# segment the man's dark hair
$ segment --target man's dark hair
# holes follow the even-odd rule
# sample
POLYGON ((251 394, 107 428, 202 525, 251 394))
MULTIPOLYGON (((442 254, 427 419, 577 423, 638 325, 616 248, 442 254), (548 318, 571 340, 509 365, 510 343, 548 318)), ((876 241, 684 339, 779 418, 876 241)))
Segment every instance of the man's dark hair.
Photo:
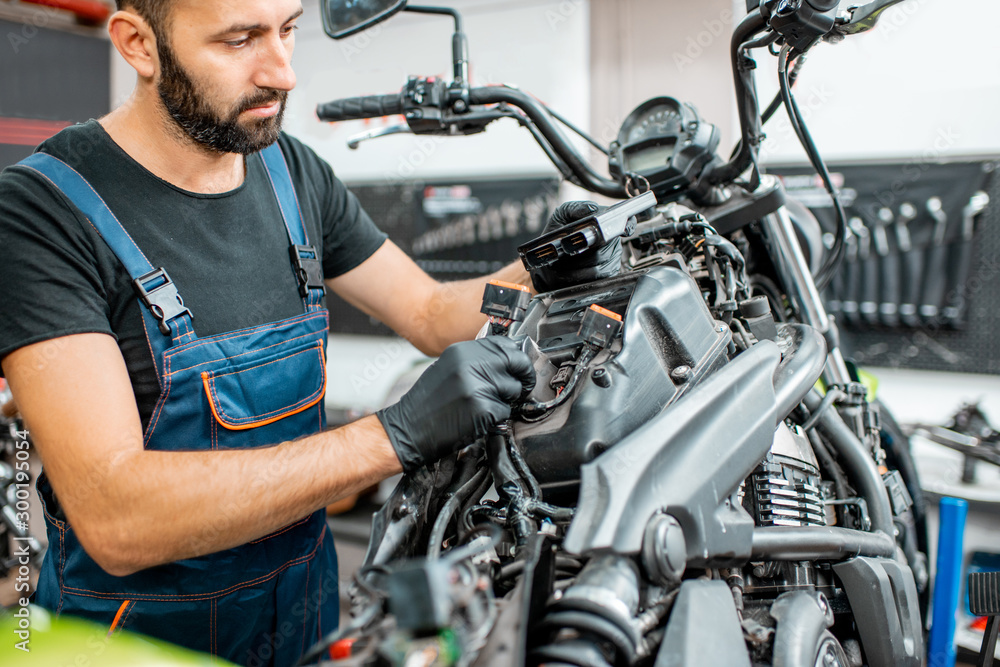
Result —
POLYGON ((171 0, 116 0, 117 10, 131 9, 142 17, 150 26, 158 40, 162 40, 164 36, 171 3, 171 0))

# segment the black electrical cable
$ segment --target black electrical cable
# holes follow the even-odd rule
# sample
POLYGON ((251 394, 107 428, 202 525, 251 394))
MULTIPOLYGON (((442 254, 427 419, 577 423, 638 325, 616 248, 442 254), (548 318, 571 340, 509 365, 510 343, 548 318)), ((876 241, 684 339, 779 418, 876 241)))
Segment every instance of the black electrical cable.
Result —
POLYGON ((512 462, 515 468, 527 484, 530 490, 532 498, 541 500, 542 494, 540 486, 527 464, 514 439, 509 428, 505 435, 506 445, 512 462))
POLYGON ((527 401, 520 406, 522 416, 535 417, 562 404, 573 391, 583 373, 597 352, 591 346, 585 345, 576 362, 576 367, 570 379, 560 393, 554 399, 544 402, 527 401))
POLYGON ((845 398, 845 394, 836 388, 830 388, 824 397, 820 405, 801 426, 805 431, 809 431, 815 427, 824 411, 828 409, 836 402, 845 398))
POLYGON ((819 153, 811 136, 803 121, 796 102, 792 94, 788 74, 789 46, 785 45, 781 50, 778 67, 781 95, 793 128, 812 165, 819 175, 832 199, 837 219, 837 233, 832 251, 815 278, 817 288, 820 292, 827 286, 843 260, 847 230, 847 217, 829 172, 819 153))
POLYGON ((353 633, 361 630, 375 619, 382 607, 372 604, 364 612, 350 623, 333 631, 315 644, 295 663, 295 667, 299 667, 313 663, 324 655, 330 646, 353 633))
MULTIPOLYGON (((804 53, 797 56, 793 56, 790 61, 793 65, 789 77, 790 86, 794 87, 800 71, 806 60, 806 54, 804 53)), ((783 104, 782 95, 778 92, 761 116, 762 120, 762 124, 766 124, 783 104)))
POLYGON ((448 525, 459 507, 468 497, 484 480, 489 471, 488 467, 483 467, 476 471, 472 477, 461 485, 445 503, 433 525, 428 545, 428 559, 435 560, 440 556, 442 545, 448 525))
POLYGON ((586 141, 605 155, 610 155, 610 151, 607 147, 603 146, 594 138, 547 105, 543 105, 550 115, 586 141))

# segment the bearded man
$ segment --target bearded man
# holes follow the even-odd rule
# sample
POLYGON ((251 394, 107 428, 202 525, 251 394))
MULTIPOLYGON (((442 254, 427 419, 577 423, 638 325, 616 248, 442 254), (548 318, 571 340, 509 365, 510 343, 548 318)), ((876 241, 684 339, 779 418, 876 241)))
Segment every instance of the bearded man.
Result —
POLYGON ((513 265, 487 278, 439 285, 381 233, 327 163, 281 130, 282 113, 296 81, 291 65, 300 0, 120 0, 108 27, 112 43, 139 76, 129 101, 105 117, 66 129, 41 145, 31 157, 0 174, 0 243, 7 257, 0 265, 0 361, 44 466, 39 485, 50 540, 35 600, 52 610, 163 638, 240 663, 289 665, 338 622, 336 559, 322 508, 391 475, 418 468, 485 434, 535 382, 530 360, 509 339, 470 341, 484 322, 478 306, 486 279, 527 282, 523 269, 513 265), (340 429, 324 430, 323 398, 327 377, 325 288, 393 328, 424 352, 441 357, 397 404, 340 429))

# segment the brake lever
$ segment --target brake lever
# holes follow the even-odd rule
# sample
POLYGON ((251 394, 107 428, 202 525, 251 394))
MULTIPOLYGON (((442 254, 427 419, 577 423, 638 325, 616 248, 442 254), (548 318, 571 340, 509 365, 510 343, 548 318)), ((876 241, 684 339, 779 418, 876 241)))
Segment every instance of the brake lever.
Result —
POLYGON ((847 7, 850 14, 850 19, 839 19, 833 31, 844 36, 862 33, 874 28, 883 11, 903 0, 876 0, 865 5, 847 7))
POLYGON ((412 134, 410 127, 405 124, 396 124, 398 125, 386 126, 367 131, 350 137, 347 141, 347 146, 352 150, 356 150, 362 142, 384 136, 396 134, 408 133, 412 134))

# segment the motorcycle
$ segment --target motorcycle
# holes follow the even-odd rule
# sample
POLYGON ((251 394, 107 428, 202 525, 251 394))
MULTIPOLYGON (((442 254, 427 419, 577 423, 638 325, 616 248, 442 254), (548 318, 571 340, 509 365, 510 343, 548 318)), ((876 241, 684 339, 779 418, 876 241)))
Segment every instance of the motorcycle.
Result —
POLYGON ((491 284, 483 295, 488 334, 516 338, 534 361, 538 385, 489 436, 427 469, 405 476, 376 515, 364 564, 350 588, 353 621, 309 650, 299 664, 412 665, 698 665, 921 665, 928 581, 923 504, 907 438, 880 407, 839 350, 836 326, 819 297, 844 255, 847 224, 833 184, 798 111, 791 87, 810 47, 871 29, 892 0, 839 10, 838 0, 751 0, 730 41, 742 139, 728 160, 717 155, 721 135, 692 106, 666 96, 646 101, 628 116, 611 146, 602 146, 534 98, 512 86, 469 87, 467 39, 457 10, 407 5, 405 0, 322 1, 324 28, 332 38, 345 38, 402 10, 453 17, 453 79, 411 77, 399 94, 343 99, 318 106, 320 120, 334 121, 402 115, 407 125, 377 129, 353 141, 400 132, 457 136, 475 134, 497 119, 512 118, 530 132, 566 180, 622 203, 542 235, 518 248, 526 269, 558 271, 561 261, 620 239, 623 265, 616 275, 532 295, 515 285, 491 284), (838 225, 828 249, 816 219, 786 196, 779 180, 763 174, 756 158, 764 124, 782 105, 835 203, 838 225), (781 94, 761 113, 754 83, 755 51, 765 49, 777 57, 781 94), (608 157, 608 176, 596 172, 568 139, 559 124, 583 136, 608 157))

